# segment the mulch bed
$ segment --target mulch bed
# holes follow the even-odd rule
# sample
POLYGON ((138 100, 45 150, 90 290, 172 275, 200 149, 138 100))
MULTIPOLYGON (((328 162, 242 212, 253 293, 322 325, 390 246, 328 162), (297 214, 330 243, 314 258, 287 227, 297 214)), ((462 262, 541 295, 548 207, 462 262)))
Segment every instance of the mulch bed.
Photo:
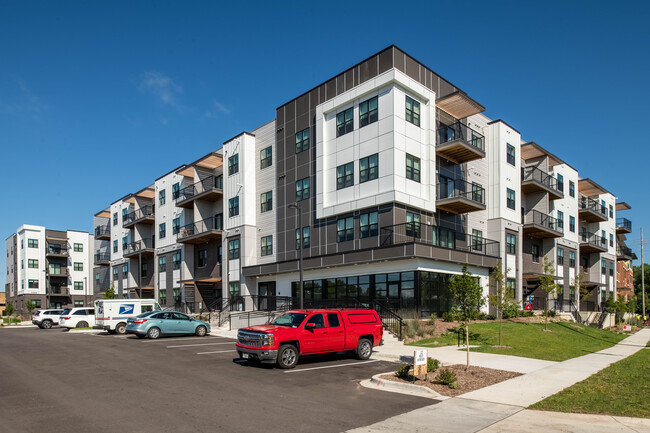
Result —
POLYGON ((507 380, 521 375, 521 373, 471 366, 467 372, 464 365, 450 365, 441 367, 434 372, 428 373, 428 380, 426 381, 422 378, 418 378, 407 380, 399 378, 393 373, 381 376, 381 379, 398 382, 412 384, 421 386, 425 386, 444 396, 453 397, 507 380), (436 382, 435 378, 439 372, 443 368, 449 369, 456 374, 458 388, 454 389, 447 385, 436 382))

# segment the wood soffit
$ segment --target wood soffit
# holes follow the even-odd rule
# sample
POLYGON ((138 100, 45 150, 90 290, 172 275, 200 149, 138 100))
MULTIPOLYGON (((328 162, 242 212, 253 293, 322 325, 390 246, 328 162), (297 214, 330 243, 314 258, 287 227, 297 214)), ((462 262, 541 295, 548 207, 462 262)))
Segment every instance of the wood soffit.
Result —
POLYGON ((529 142, 521 146, 521 158, 527 161, 528 160, 546 156, 548 159, 548 164, 549 168, 565 163, 563 161, 536 143, 534 142, 529 142))
POLYGON ((588 178, 578 180, 578 189, 580 193, 586 196, 596 196, 601 194, 605 194, 610 193, 599 184, 588 178))
POLYGON ((457 119, 467 118, 472 115, 485 111, 485 107, 480 104, 467 95, 459 91, 457 91, 441 98, 436 101, 436 107, 448 113, 457 119))

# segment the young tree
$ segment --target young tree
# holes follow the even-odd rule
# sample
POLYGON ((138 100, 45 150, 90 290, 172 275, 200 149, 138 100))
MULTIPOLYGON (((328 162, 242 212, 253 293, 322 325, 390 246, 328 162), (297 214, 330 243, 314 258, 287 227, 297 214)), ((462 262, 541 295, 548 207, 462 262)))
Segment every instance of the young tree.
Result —
POLYGON ((111 282, 111 283, 110 287, 106 289, 103 298, 106 299, 116 299, 117 297, 117 295, 115 293, 114 286, 114 282, 111 282))
POLYGON ((550 295, 554 294, 557 290, 557 284, 555 281, 555 274, 556 272, 554 262, 545 257, 544 260, 543 275, 540 280, 539 288, 545 292, 546 296, 544 305, 545 325, 545 330, 548 331, 548 302, 550 295))
POLYGON ((15 313, 16 310, 14 304, 10 301, 8 301, 5 307, 5 309, 6 315, 10 317, 11 316, 15 313))
POLYGON ((35 302, 34 304, 33 300, 28 300, 25 304, 25 306, 27 310, 30 317, 32 316, 32 314, 36 307, 35 302))
POLYGON ((511 268, 506 268, 505 273, 502 269, 502 261, 500 260, 490 275, 490 280, 495 289, 495 293, 490 295, 489 298, 490 304, 495 307, 499 324, 498 345, 502 346, 502 326, 503 310, 512 303, 510 294, 507 287, 506 281, 506 277, 511 268))
POLYGON ((572 284, 574 288, 574 293, 577 293, 576 300, 576 309, 579 314, 580 308, 580 301, 584 300, 583 295, 581 285, 586 277, 584 270, 580 267, 578 272, 574 276, 572 284))
POLYGON ((624 320, 625 313, 628 312, 628 306, 625 300, 625 299, 624 295, 620 294, 618 294, 618 295, 615 307, 616 315, 616 324, 622 323, 624 320))
POLYGON ((458 312, 459 319, 463 324, 466 338, 467 358, 467 363, 466 370, 468 370, 470 365, 469 350, 469 323, 477 316, 480 309, 485 303, 485 299, 483 295, 483 291, 477 280, 468 270, 466 263, 463 267, 461 275, 455 275, 450 279, 449 292, 455 302, 458 312))

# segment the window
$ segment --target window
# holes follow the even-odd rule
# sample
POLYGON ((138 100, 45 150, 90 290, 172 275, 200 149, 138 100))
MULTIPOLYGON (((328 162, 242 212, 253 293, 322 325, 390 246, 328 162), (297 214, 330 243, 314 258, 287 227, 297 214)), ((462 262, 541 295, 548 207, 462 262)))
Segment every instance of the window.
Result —
POLYGON ((562 284, 558 284, 557 287, 557 293, 556 298, 564 299, 564 285, 562 284))
POLYGON ((240 256, 240 243, 239 239, 234 239, 236 240, 230 240, 228 244, 229 252, 229 259, 233 260, 234 259, 238 259, 240 256))
POLYGON ((21 249, 24 249, 24 241, 22 238, 20 244, 21 245, 21 249))
POLYGON ((570 232, 574 232, 575 234, 575 218, 574 216, 570 216, 569 219, 569 228, 570 232))
POLYGON ((172 256, 173 264, 173 269, 180 269, 181 257, 181 252, 179 251, 175 252, 174 252, 172 256))
POLYGON ((99 287, 100 283, 100 275, 99 273, 95 275, 95 286, 98 287, 99 287))
POLYGON ((515 147, 510 144, 507 143, 507 163, 514 166, 516 165, 515 154, 515 147))
POLYGON ((310 143, 310 130, 311 129, 307 128, 303 130, 296 133, 296 154, 301 152, 309 149, 310 143))
POLYGON ((159 226, 159 239, 162 239, 166 237, 166 223, 160 223, 159 226))
POLYGON ((569 181, 569 194, 571 197, 575 197, 575 184, 573 181, 569 181))
POLYGON ((180 217, 179 217, 172 219, 172 231, 173 235, 175 235, 179 233, 180 229, 180 217))
POLYGON ((406 156, 406 178, 420 183, 420 158, 414 156, 407 153, 406 156))
POLYGON ((118 251, 118 242, 119 241, 115 240, 113 242, 113 253, 117 253, 118 251))
POLYGON ((405 116, 407 121, 419 127, 420 125, 420 103, 406 95, 406 111, 405 116))
POLYGON ((239 169, 238 160, 238 154, 236 154, 230 157, 229 156, 228 165, 228 174, 231 175, 238 173, 239 169))
POLYGON ((575 251, 569 251, 569 265, 571 268, 575 268, 576 266, 576 264, 575 251))
POLYGON ((261 196, 261 213, 273 210, 272 191, 267 191, 269 192, 262 193, 261 196))
POLYGON ((223 214, 221 213, 215 215, 215 229, 218 230, 222 230, 223 226, 223 214))
POLYGON ((378 120, 378 97, 376 96, 359 104, 359 128, 375 122, 378 120))
POLYGON ((123 210, 122 208, 122 222, 124 223, 126 221, 128 213, 128 208, 124 208, 123 210))
POLYGON ((338 314, 334 313, 329 313, 327 314, 328 324, 330 328, 336 327, 339 327, 340 325, 338 314))
POLYGON ((28 288, 33 289, 38 289, 39 287, 39 280, 35 279, 29 279, 28 282, 28 288))
POLYGON ((229 199, 229 217, 233 217, 239 215, 239 196, 229 199))
POLYGON ((474 229, 472 231, 472 249, 476 251, 481 251, 483 246, 482 231, 474 229))
POLYGON ((84 289, 82 281, 74 281, 74 290, 82 290, 84 289))
MULTIPOLYGON (((310 227, 303 227, 302 232, 302 236, 303 248, 309 248, 310 246, 310 227)), ((296 249, 300 249, 300 229, 296 229, 296 249)))
POLYGON ((420 216, 421 215, 406 211, 406 222, 405 227, 406 235, 419 238, 420 236, 420 216))
POLYGON ((310 180, 309 177, 296 181, 296 201, 299 201, 310 198, 310 180))
POLYGON ((558 222, 557 224, 559 229, 563 229, 564 227, 564 213, 561 211, 557 211, 558 222))
POLYGON ((78 262, 74 262, 73 265, 73 270, 76 271, 83 271, 83 263, 78 262))
POLYGON ((337 123, 337 137, 347 134, 353 130, 353 107, 351 107, 344 111, 337 113, 336 119, 337 123))
POLYGON ((610 276, 614 276, 614 266, 613 262, 610 262, 609 265, 609 274, 610 276))
POLYGON ((345 188, 353 185, 354 181, 353 172, 354 166, 353 162, 351 162, 346 164, 338 166, 336 170, 337 174, 337 190, 345 188))
POLYGON ((609 246, 612 247, 614 246, 614 239, 613 234, 610 234, 609 237, 609 246))
POLYGON ((118 223, 118 215, 117 213, 113 213, 113 219, 112 217, 113 223, 113 225, 117 225, 118 223))
POLYGON ((432 244, 439 247, 452 249, 455 248, 455 233, 453 230, 437 226, 432 228, 432 244))
POLYGON ((272 236, 265 236, 261 238, 261 256, 265 256, 272 255, 273 253, 273 243, 272 236))
POLYGON ((81 243, 74 243, 73 246, 73 251, 76 252, 83 252, 83 244, 81 243))
POLYGON ((179 198, 180 194, 180 184, 177 182, 172 185, 172 199, 175 200, 179 198))
POLYGON ((564 186, 563 175, 559 174, 557 176, 557 190, 563 193, 564 189, 564 186))
POLYGON ((145 262, 144 261, 141 265, 141 275, 142 277, 146 277, 148 272, 148 264, 145 262))
POLYGON ((511 189, 507 188, 507 207, 510 209, 515 210, 516 208, 515 191, 511 189))
POLYGON ((472 197, 471 195, 472 200, 480 203, 484 203, 483 194, 484 190, 482 186, 478 183, 476 182, 472 182, 472 197))
POLYGON ((562 248, 558 248, 557 251, 557 264, 560 265, 564 265, 564 249, 562 248))
POLYGON ((515 298, 516 294, 516 279, 511 278, 507 278, 506 281, 506 286, 507 292, 510 298, 515 298))
POLYGON ((354 236, 354 217, 348 217, 346 218, 342 218, 337 220, 337 230, 338 242, 341 242, 353 240, 354 236))
POLYGON ((613 206, 611 205, 609 205, 609 217, 612 218, 613 218, 614 214, 613 206))
POLYGON ((159 272, 165 272, 166 270, 166 256, 160 256, 158 262, 158 268, 159 272))
POLYGON ((127 276, 129 267, 128 264, 123 264, 122 267, 122 272, 124 277, 126 277, 127 276))
POLYGON ((360 159, 359 164, 359 183, 361 183, 378 178, 378 154, 374 154, 367 157, 360 159))
POLYGON ((531 251, 532 259, 533 263, 539 263, 540 256, 539 253, 539 246, 537 245, 532 245, 531 247, 531 251))
POLYGON ((166 289, 160 289, 159 292, 159 300, 160 304, 166 304, 166 289))
POLYGON ((272 165, 272 147, 270 146, 260 151, 260 165, 261 169, 263 169, 272 165))
POLYGON ((179 302, 181 299, 181 295, 180 288, 173 288, 173 297, 175 302, 179 302))
POLYGON ((601 260, 601 272, 604 276, 607 272, 607 264, 605 260, 601 260))
POLYGON ((28 239, 28 248, 38 248, 38 239, 28 239))
POLYGON ((21 260, 21 269, 24 269, 24 260, 21 260))
POLYGON ((115 267, 113 269, 113 280, 117 280, 118 278, 118 269, 119 268, 115 267))
POLYGON ((41 300, 39 299, 34 299, 33 301, 35 308, 41 308, 42 304, 41 305, 41 300))
POLYGON ((28 268, 37 269, 38 269, 38 260, 36 259, 28 259, 28 268))
POLYGON ((166 199, 166 191, 165 189, 161 189, 159 192, 159 206, 161 206, 165 205, 166 199))
POLYGON ((606 246, 607 240, 607 234, 605 230, 601 230, 601 245, 606 246))
POLYGON ((207 266, 207 257, 208 257, 207 253, 207 249, 200 249, 198 253, 198 267, 203 267, 207 266))
POLYGON ((360 223, 360 237, 364 238, 376 236, 378 235, 378 212, 374 211, 376 212, 371 212, 360 215, 359 219, 360 223))
POLYGON ((516 254, 516 237, 515 235, 511 233, 507 233, 506 236, 506 253, 509 254, 516 254))

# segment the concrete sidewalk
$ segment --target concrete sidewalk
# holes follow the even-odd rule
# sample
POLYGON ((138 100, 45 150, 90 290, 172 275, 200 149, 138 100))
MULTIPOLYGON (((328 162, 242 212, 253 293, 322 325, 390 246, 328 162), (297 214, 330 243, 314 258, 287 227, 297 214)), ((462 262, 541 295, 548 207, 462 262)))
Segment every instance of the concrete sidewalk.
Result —
MULTIPOLYGON (((517 432, 560 431, 600 433, 623 432, 650 432, 650 420, 646 419, 593 415, 571 414, 525 410, 526 407, 562 390, 596 373, 609 365, 635 353, 643 348, 650 339, 650 328, 645 328, 614 346, 599 352, 561 362, 546 365, 538 364, 524 375, 426 407, 365 427, 350 431, 356 433, 400 431, 405 432, 517 432)), ((526 370, 525 366, 516 367, 515 362, 523 364, 535 361, 525 358, 497 355, 498 359, 479 356, 488 354, 473 353, 469 356, 472 364, 491 363, 493 368, 515 371, 526 370)), ((383 351, 378 347, 377 357, 402 357, 406 359, 413 356, 414 346, 402 346, 401 353, 398 344, 389 341, 383 351)), ((455 357, 442 348, 430 349, 430 355, 444 362, 455 357)))

